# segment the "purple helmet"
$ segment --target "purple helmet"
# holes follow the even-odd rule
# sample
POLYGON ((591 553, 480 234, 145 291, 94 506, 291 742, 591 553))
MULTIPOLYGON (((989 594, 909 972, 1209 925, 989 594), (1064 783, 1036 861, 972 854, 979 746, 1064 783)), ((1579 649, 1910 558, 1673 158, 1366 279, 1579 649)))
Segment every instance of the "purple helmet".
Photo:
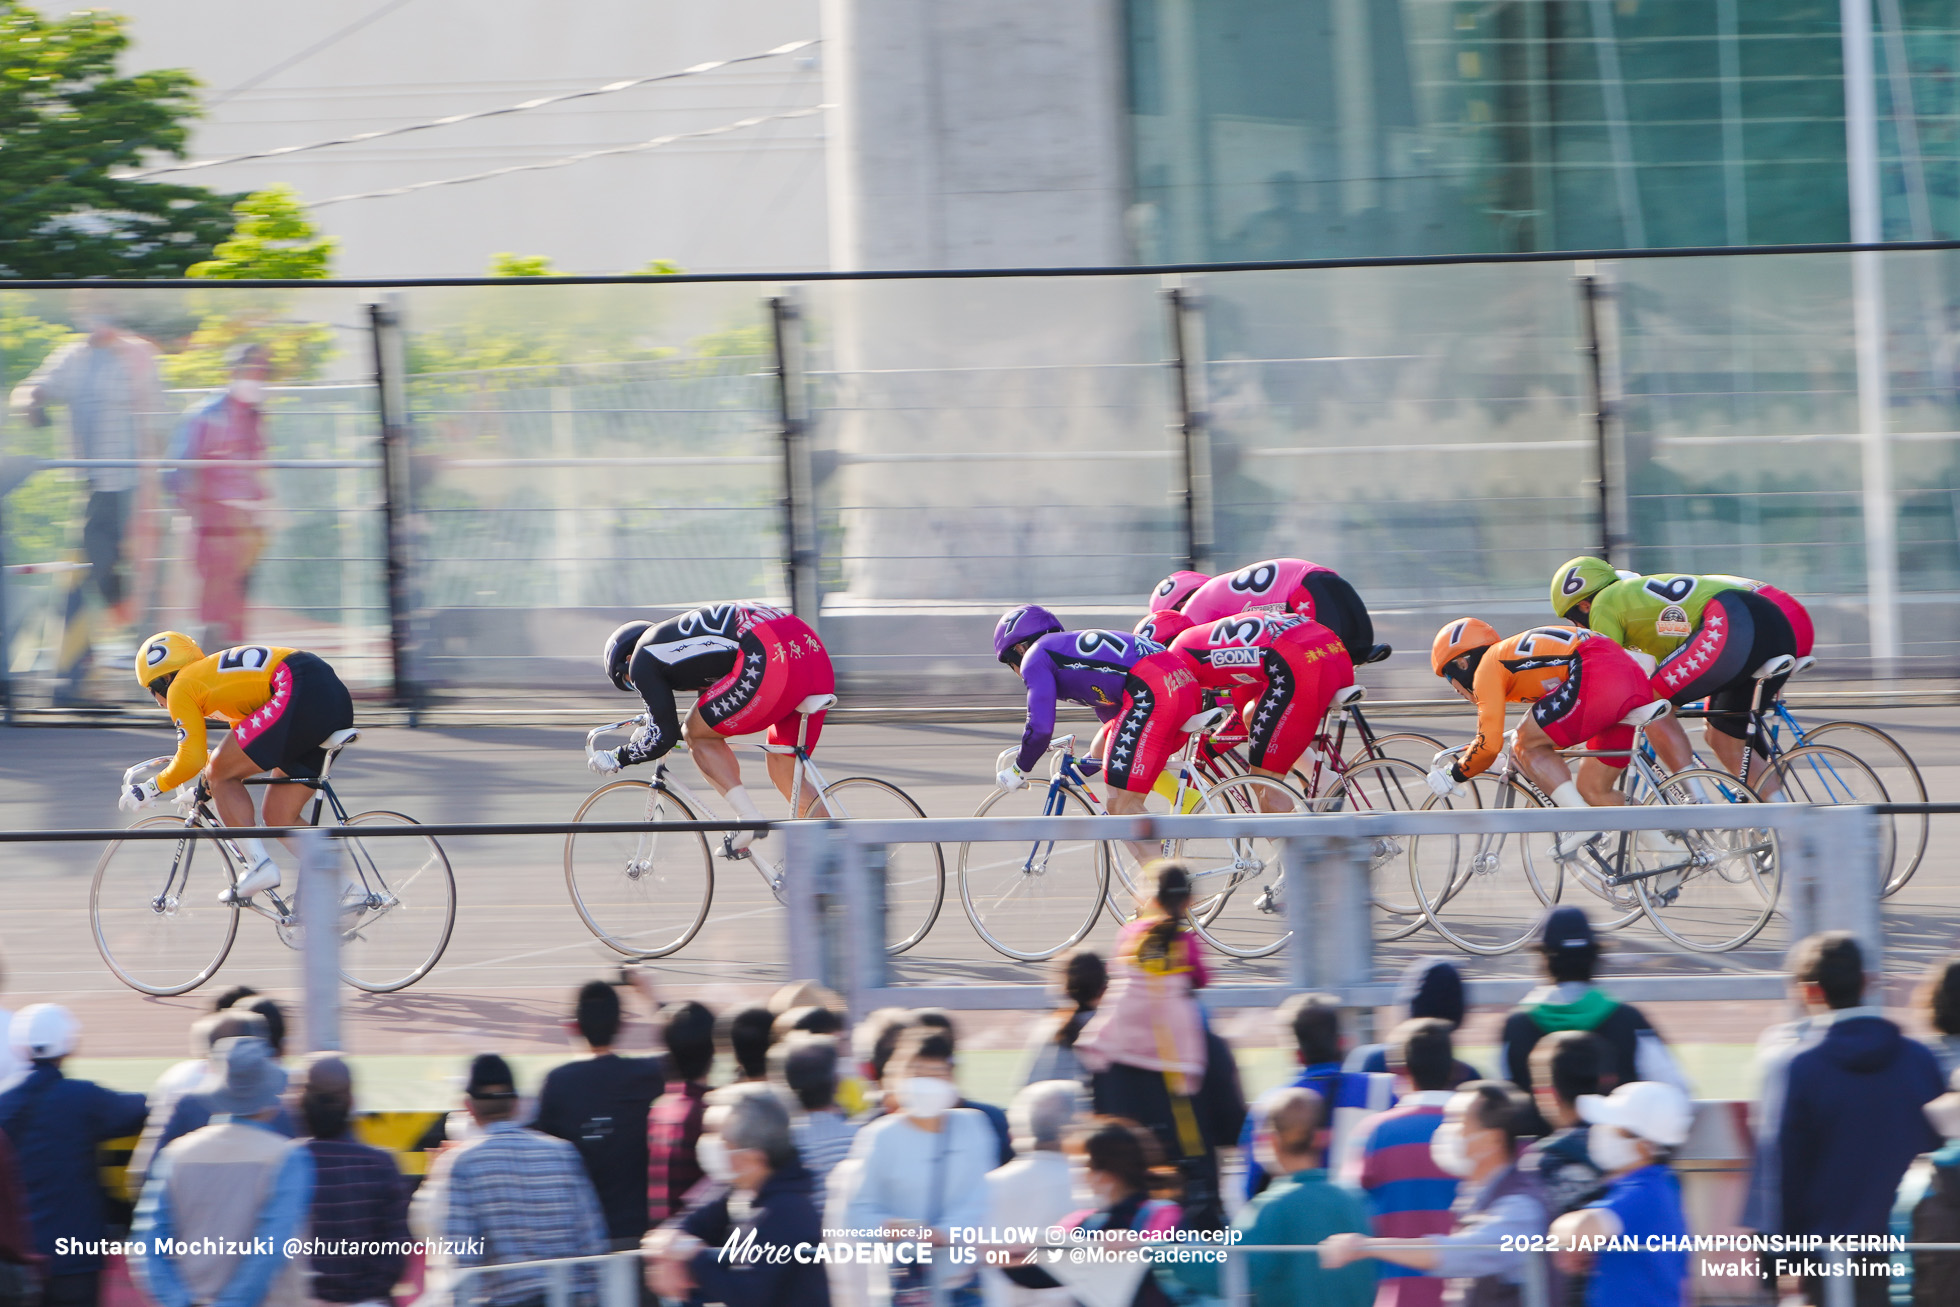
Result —
POLYGON ((1031 605, 1011 610, 1002 616, 995 629, 993 643, 997 658, 1004 664, 1018 669, 1019 659, 1013 652, 1014 647, 1022 642, 1065 629, 1062 624, 1049 610, 1031 605))
POLYGON ((616 688, 629 692, 633 687, 628 677, 629 664, 639 640, 655 624, 647 621, 629 621, 616 629, 607 639, 602 654, 602 664, 616 688))

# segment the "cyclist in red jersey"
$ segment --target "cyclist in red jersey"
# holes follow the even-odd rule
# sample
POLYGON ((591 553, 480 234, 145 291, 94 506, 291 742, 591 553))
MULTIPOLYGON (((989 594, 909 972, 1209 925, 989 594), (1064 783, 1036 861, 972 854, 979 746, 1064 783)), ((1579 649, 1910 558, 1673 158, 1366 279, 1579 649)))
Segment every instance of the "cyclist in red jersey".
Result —
POLYGON ((1282 612, 1313 620, 1336 634, 1355 665, 1380 661, 1393 652, 1388 645, 1375 646, 1371 616, 1352 585, 1331 569, 1305 560, 1284 558, 1261 561, 1235 572, 1211 578, 1184 603, 1181 612, 1195 624, 1203 625, 1227 616, 1253 612, 1282 612))
POLYGON ((1220 619, 1188 630, 1173 642, 1172 651, 1186 653, 1197 662, 1200 685, 1226 693, 1237 706, 1251 742, 1250 765, 1255 773, 1283 779, 1318 731, 1336 692, 1354 684, 1353 664, 1337 635, 1316 621, 1284 614, 1249 613, 1220 619))

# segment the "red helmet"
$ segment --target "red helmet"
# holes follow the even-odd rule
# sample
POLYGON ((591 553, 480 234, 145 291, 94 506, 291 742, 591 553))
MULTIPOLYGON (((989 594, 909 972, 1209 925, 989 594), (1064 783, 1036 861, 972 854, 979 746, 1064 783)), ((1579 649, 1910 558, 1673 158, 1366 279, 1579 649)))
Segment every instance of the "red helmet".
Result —
POLYGON ((1172 609, 1160 609, 1149 614, 1133 628, 1133 633, 1159 644, 1167 646, 1181 634, 1197 624, 1180 612, 1172 609))

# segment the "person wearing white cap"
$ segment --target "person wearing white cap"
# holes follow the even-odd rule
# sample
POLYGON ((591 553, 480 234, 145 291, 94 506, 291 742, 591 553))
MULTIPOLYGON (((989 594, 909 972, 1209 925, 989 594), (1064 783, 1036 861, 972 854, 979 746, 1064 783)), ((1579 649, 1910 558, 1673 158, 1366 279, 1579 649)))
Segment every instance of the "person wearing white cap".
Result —
POLYGON ((16 1055, 32 1065, 26 1076, 0 1095, 0 1127, 15 1146, 37 1251, 47 1260, 42 1307, 94 1307, 99 1298, 100 1254, 88 1251, 107 1236, 107 1205, 99 1179, 97 1149, 103 1142, 138 1134, 147 1116, 147 1101, 142 1093, 122 1093, 63 1075, 62 1062, 78 1045, 82 1026, 65 1007, 42 1003, 21 1008, 8 1025, 8 1041, 16 1055))
POLYGON ((1684 1304, 1690 1268, 1687 1252, 1647 1248, 1649 1237, 1681 1239, 1688 1233, 1679 1185, 1665 1161, 1687 1139, 1695 1116, 1692 1104, 1678 1088, 1661 1082, 1637 1081, 1620 1085, 1610 1096, 1586 1095, 1577 1100, 1578 1115, 1589 1124, 1588 1153, 1609 1180, 1606 1194, 1594 1203, 1556 1219, 1551 1228, 1561 1267, 1570 1271, 1590 1269, 1586 1301, 1589 1307, 1618 1307, 1622 1304, 1684 1304), (1627 1236, 1636 1242, 1638 1251, 1583 1251, 1585 1244, 1627 1236))

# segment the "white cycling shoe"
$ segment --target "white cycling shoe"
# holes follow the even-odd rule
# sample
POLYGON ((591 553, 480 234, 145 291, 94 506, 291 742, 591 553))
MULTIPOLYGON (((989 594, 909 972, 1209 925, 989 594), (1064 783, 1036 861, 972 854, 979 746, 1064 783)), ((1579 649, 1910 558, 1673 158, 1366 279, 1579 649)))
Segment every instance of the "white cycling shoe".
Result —
POLYGON ((241 904, 257 892, 277 888, 281 882, 281 874, 277 865, 268 857, 260 860, 233 886, 228 887, 219 894, 219 902, 227 904, 241 904))
POLYGON ((1559 837, 1556 847, 1556 856, 1562 860, 1570 860, 1576 858, 1584 848, 1602 836, 1604 832, 1596 830, 1568 832, 1559 837))

